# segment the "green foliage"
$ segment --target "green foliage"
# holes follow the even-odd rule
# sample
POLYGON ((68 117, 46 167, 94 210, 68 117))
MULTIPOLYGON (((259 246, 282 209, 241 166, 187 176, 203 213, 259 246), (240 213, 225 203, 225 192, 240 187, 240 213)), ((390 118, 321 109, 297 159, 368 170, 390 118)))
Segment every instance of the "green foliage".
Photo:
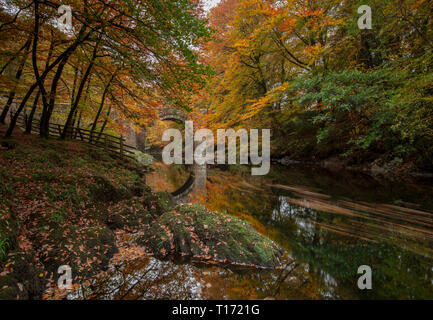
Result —
POLYGON ((317 134, 317 145, 329 145, 331 151, 342 151, 351 148, 367 149, 375 142, 381 139, 384 132, 378 129, 387 122, 382 117, 382 105, 387 98, 386 88, 390 86, 386 71, 382 70, 364 72, 356 70, 347 70, 343 72, 319 74, 314 76, 310 75, 298 78, 294 82, 292 88, 296 102, 306 109, 314 109, 318 113, 310 120, 319 127, 317 134))
POLYGON ((0 234, 0 264, 2 264, 5 259, 6 259, 9 247, 10 247, 9 239, 2 234, 0 234))
POLYGON ((309 120, 319 127, 316 137, 319 150, 326 150, 324 155, 341 154, 348 156, 360 151, 367 152, 380 152, 388 155, 389 159, 396 157, 407 158, 415 154, 421 155, 425 161, 431 159, 428 147, 420 151, 419 144, 419 139, 432 145, 432 113, 427 104, 432 100, 430 89, 433 78, 431 73, 424 75, 414 74, 413 68, 409 76, 406 70, 400 71, 392 66, 386 66, 373 70, 347 70, 340 72, 327 72, 312 76, 308 74, 295 80, 291 89, 294 96, 293 100, 305 109, 314 109, 318 113, 309 120))
POLYGON ((344 156, 355 162, 367 162, 380 158, 386 162, 400 157, 402 164, 415 163, 421 169, 433 169, 433 112, 431 107, 433 100, 433 44, 432 40, 433 28, 428 2, 421 0, 393 1, 342 1, 326 0, 310 2, 286 1, 276 10, 271 2, 246 0, 239 3, 232 1, 224 2, 211 16, 211 22, 221 33, 219 41, 210 46, 210 61, 219 74, 209 86, 209 95, 205 101, 212 111, 212 120, 226 126, 272 128, 272 155, 306 159, 344 156), (373 30, 360 30, 357 24, 359 5, 370 5, 373 13, 373 30), (222 15, 227 11, 231 15, 222 15))
POLYGON ((433 50, 428 50, 425 54, 418 58, 408 62, 398 61, 399 65, 404 66, 401 72, 393 74, 397 79, 399 84, 394 90, 389 105, 390 110, 394 111, 395 117, 392 124, 392 129, 399 133, 406 143, 395 145, 395 155, 410 154, 416 155, 418 163, 422 166, 433 169, 433 113, 432 109, 433 101, 433 50))

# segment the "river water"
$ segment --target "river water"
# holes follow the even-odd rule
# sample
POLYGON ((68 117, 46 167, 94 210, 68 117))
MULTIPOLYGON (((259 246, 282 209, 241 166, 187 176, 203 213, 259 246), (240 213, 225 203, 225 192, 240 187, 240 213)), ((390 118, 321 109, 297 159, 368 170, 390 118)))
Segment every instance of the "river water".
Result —
MULTIPOLYGON (((82 297, 121 299, 265 299, 420 299, 433 298, 433 181, 391 181, 384 178, 344 171, 330 171, 319 167, 294 165, 290 166, 273 165, 269 174, 265 177, 251 176, 250 168, 243 166, 235 166, 223 168, 208 168, 205 190, 190 194, 189 202, 202 202, 210 209, 238 216, 247 220, 261 233, 279 243, 288 253, 291 261, 281 270, 269 271, 234 268, 201 264, 195 261, 174 259, 162 261, 149 257, 143 257, 111 268, 108 276, 95 282, 91 289, 81 291, 82 297), (360 276, 357 272, 360 265, 370 266, 372 270, 372 290, 360 290, 357 285, 360 276)), ((157 163, 157 171, 148 178, 155 191, 174 189, 179 185, 179 169, 174 170, 157 163), (164 185, 158 182, 158 176, 164 181, 164 185)))

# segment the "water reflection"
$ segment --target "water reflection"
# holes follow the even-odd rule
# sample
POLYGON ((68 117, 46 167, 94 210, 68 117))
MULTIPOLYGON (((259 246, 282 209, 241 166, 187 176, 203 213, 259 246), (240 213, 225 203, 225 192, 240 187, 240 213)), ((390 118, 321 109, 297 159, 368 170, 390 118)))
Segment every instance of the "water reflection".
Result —
POLYGON ((95 298, 100 299, 118 300, 123 299, 129 300, 134 299, 201 299, 201 284, 196 275, 196 271, 192 266, 184 265, 177 265, 168 261, 161 261, 151 257, 145 256, 144 257, 122 263, 111 267, 109 271, 97 278, 92 280, 91 284, 84 286, 70 298, 87 299, 95 298))
MULTIPOLYGON (((171 260, 161 261, 149 256, 144 256, 135 260, 127 261, 115 265, 72 294, 67 297, 71 299, 93 299, 126 300, 153 299, 240 299, 251 298, 256 299, 273 298, 281 294, 288 295, 287 288, 291 287, 295 293, 299 289, 298 276, 291 276, 296 269, 297 264, 293 262, 289 263, 281 270, 252 273, 250 269, 233 269, 199 263, 171 260)), ((298 298, 293 293, 291 298, 298 298)))
POLYGON ((209 173, 207 205, 213 210, 223 211, 246 218, 261 232, 282 244, 303 267, 310 280, 311 297, 320 298, 433 298, 433 213, 433 201, 427 194, 433 194, 432 183, 417 184, 389 182, 383 179, 378 180, 366 175, 341 172, 337 174, 316 168, 295 167, 285 168, 275 166, 269 177, 263 178, 252 177, 241 170, 236 171, 215 169, 209 173), (357 288, 357 268, 364 264, 371 265, 374 276, 374 290, 362 291, 357 288))
POLYGON ((120 299, 254 299, 274 298, 279 299, 396 299, 433 298, 433 186, 432 182, 418 183, 397 183, 357 173, 341 172, 337 173, 313 167, 273 167, 270 174, 265 177, 250 176, 250 168, 235 166, 223 170, 219 168, 208 168, 205 192, 190 193, 188 201, 204 202, 209 209, 224 212, 247 219, 259 232, 273 239, 285 248, 293 260, 285 269, 276 271, 230 269, 214 266, 199 265, 190 261, 180 263, 172 261, 161 261, 148 257, 128 262, 113 269, 81 292, 81 297, 120 299), (370 265, 373 271, 373 289, 361 291, 357 287, 359 265, 370 265))

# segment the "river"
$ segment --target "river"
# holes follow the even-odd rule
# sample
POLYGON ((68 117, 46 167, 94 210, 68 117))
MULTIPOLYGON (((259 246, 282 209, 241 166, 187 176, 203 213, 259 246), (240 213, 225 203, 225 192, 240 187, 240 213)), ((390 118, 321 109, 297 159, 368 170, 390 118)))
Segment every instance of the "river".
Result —
MULTIPOLYGON (((108 276, 92 284, 92 297, 116 299, 341 299, 433 299, 433 181, 394 181, 361 173, 342 171, 332 171, 315 166, 295 165, 287 166, 273 165, 269 174, 263 177, 251 176, 250 168, 243 166, 219 167, 208 168, 205 190, 193 191, 188 201, 204 203, 209 209, 241 217, 251 223, 257 231, 279 243, 288 252, 291 262, 281 270, 270 271, 210 265, 188 260, 170 259, 163 261, 146 256, 112 268, 108 276), (357 285, 360 276, 357 272, 360 265, 370 266, 372 270, 372 290, 360 290, 357 285)), ((147 178, 154 191, 174 191, 188 175, 180 168, 169 168, 158 162, 154 164, 156 171, 147 178)), ((80 297, 88 297, 89 293, 83 289, 80 297)))

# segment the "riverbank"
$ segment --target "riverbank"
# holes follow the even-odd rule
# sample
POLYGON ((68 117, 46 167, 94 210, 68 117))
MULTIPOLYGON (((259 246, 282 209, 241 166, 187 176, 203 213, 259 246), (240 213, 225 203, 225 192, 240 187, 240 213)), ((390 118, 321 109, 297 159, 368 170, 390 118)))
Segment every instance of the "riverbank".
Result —
POLYGON ((145 255, 184 255, 211 261, 256 266, 278 267, 283 251, 271 241, 261 236, 247 223, 233 219, 218 213, 211 214, 202 208, 188 206, 175 207, 167 194, 154 194, 145 183, 144 174, 150 169, 139 162, 120 160, 78 142, 39 139, 38 137, 16 133, 12 139, 1 140, 0 169, 0 299, 41 299, 47 291, 55 292, 53 298, 59 298, 55 289, 58 277, 57 269, 62 265, 69 265, 72 270, 73 283, 78 286, 103 271, 121 254, 127 259, 136 257, 131 251, 145 255), (171 227, 167 233, 174 236, 171 243, 161 236, 162 246, 167 247, 165 252, 161 252, 160 243, 153 241, 150 229, 165 229, 171 227), (226 237, 253 242, 241 243, 236 251, 224 244, 226 237), (185 240, 190 245, 196 242, 196 235, 200 236, 199 251, 189 252, 181 245, 185 240), (188 221, 188 227, 184 220, 188 216, 179 216, 179 212, 197 213, 198 219, 188 221), (253 260, 249 259, 255 252, 264 253, 253 260), (190 229, 194 230, 188 235, 183 232, 190 229), (127 243, 118 238, 128 239, 127 243))
POLYGON ((397 159, 387 161, 380 158, 370 162, 366 162, 358 164, 354 164, 350 160, 337 158, 333 158, 321 160, 299 160, 288 157, 281 157, 283 158, 272 159, 272 162, 287 166, 288 165, 310 165, 322 167, 333 171, 340 170, 344 170, 356 172, 362 172, 374 176, 382 176, 390 180, 401 179, 405 180, 412 179, 433 179, 433 172, 424 171, 420 169, 412 162, 405 163, 397 159))

